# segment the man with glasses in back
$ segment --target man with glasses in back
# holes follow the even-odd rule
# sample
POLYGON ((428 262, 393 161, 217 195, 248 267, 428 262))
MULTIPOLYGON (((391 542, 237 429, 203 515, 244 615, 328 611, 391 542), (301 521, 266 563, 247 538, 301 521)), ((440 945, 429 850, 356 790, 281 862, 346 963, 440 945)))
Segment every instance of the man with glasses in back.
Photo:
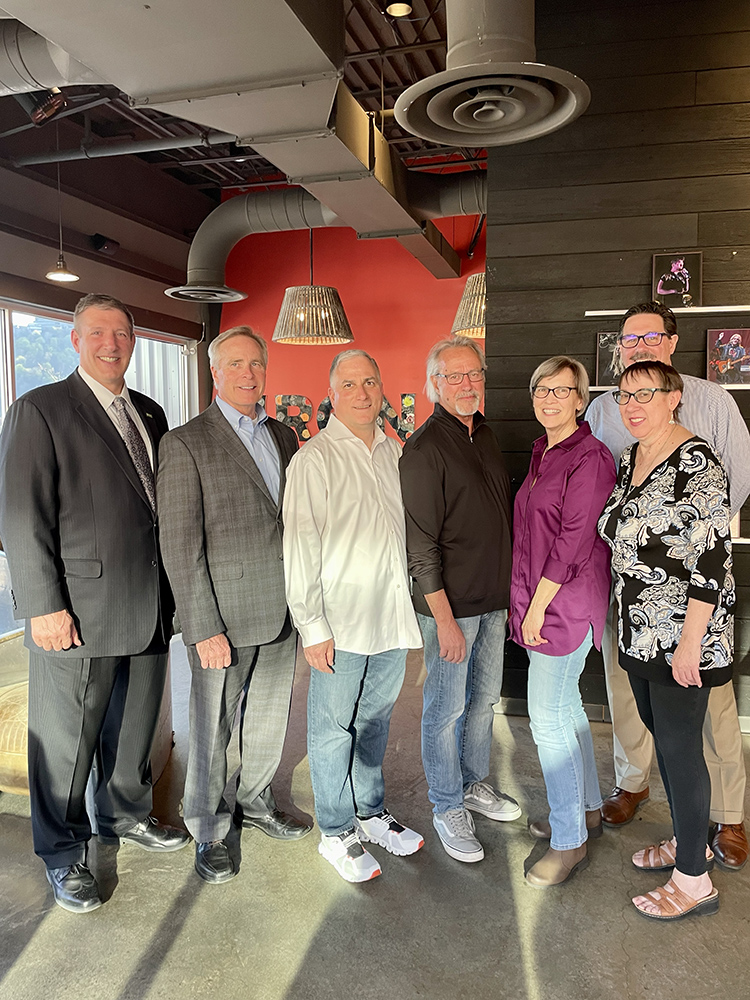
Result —
POLYGON ((434 412, 406 443, 399 466, 406 517, 409 569, 413 584, 413 600, 424 639, 427 674, 423 690, 422 755, 433 812, 433 824, 448 856, 463 862, 477 862, 485 856, 469 810, 501 822, 517 819, 522 813, 517 803, 488 784, 494 705, 500 700, 511 563, 509 480, 500 448, 482 413, 486 362, 477 341, 457 335, 435 344, 427 358, 426 395, 435 405, 434 412))
MULTIPOLYGON (((716 825, 712 846, 718 865, 733 872, 743 867, 748 859, 748 843, 743 823, 744 811, 745 773, 742 742, 733 687, 729 684, 712 689, 704 729, 704 744, 712 791, 710 818, 716 825)), ((653 740, 639 717, 626 672, 618 667, 616 613, 612 606, 602 647, 613 732, 616 787, 605 801, 602 811, 604 824, 618 828, 632 820, 638 807, 649 798, 649 776, 653 760, 653 740)), ((732 396, 718 384, 683 374, 684 388, 679 422, 709 443, 725 465, 730 485, 732 517, 738 512, 750 492, 750 434, 732 396)), ((634 306, 623 315, 619 331, 619 354, 624 367, 643 360, 657 360, 669 365, 678 341, 676 321, 671 309, 653 301, 634 306)), ((624 448, 635 440, 624 427, 613 392, 601 394, 590 406, 585 416, 594 434, 610 449, 617 463, 624 448)))

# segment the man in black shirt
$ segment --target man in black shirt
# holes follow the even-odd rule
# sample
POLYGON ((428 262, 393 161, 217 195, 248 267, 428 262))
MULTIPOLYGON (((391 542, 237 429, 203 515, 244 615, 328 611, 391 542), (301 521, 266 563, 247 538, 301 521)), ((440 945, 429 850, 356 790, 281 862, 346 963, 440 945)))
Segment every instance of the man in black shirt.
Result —
POLYGON ((509 481, 499 446, 482 413, 486 364, 482 350, 474 340, 458 336, 436 343, 427 358, 427 397, 436 404, 434 412, 406 443, 399 465, 406 513, 407 545, 414 602, 424 640, 427 672, 423 695, 422 754, 433 810, 433 824, 447 853, 458 861, 476 862, 485 856, 468 809, 499 821, 516 820, 522 813, 517 803, 487 783, 495 703, 500 699, 511 562, 509 481))

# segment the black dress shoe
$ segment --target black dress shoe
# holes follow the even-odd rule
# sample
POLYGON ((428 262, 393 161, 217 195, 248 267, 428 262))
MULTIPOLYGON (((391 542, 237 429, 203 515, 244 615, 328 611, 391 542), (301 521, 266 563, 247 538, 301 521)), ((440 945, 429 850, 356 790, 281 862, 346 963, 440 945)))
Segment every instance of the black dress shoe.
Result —
POLYGON ((261 815, 248 815, 244 813, 241 807, 237 807, 235 814, 237 824, 249 829, 256 828, 261 830, 267 835, 275 839, 286 840, 299 840, 311 832, 312 827, 295 819, 277 808, 272 809, 261 815))
POLYGON ((75 865, 46 870, 46 876, 53 890, 55 902, 64 909, 70 912, 79 913, 91 911, 102 905, 97 883, 90 871, 84 864, 79 863, 75 865))
POLYGON ((148 816, 145 820, 141 821, 125 832, 119 834, 119 839, 127 843, 133 843, 147 851, 156 852, 171 852, 183 849, 192 839, 186 831, 169 826, 160 824, 154 817, 148 816))
POLYGON ((213 841, 211 842, 196 843, 195 869, 202 879, 209 883, 217 884, 232 880, 238 873, 238 869, 230 855, 225 841, 213 841))

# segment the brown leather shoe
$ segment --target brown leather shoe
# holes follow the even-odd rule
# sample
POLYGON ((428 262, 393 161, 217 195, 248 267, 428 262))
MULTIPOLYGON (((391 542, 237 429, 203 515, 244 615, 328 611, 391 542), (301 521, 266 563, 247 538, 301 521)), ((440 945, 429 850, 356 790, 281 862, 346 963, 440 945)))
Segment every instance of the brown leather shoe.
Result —
MULTIPOLYGON (((602 826, 602 818, 600 810, 587 811, 586 812, 586 825, 589 840, 596 839, 602 836, 603 831, 602 826)), ((548 819, 529 822, 528 829, 530 834, 533 838, 542 840, 551 838, 551 827, 548 819)))
POLYGON ((744 825, 740 824, 717 824, 711 846, 714 853, 716 863, 723 869, 727 871, 737 871, 743 868, 748 861, 749 847, 744 825))
POLYGON ((612 827, 619 827, 632 821, 639 806, 649 799, 649 788, 648 786, 640 792, 632 793, 618 787, 614 788, 612 792, 604 801, 602 808, 602 819, 605 826, 612 827))
POLYGON ((589 863, 586 844, 574 849, 560 851, 550 848, 541 860, 536 863, 526 874, 526 879, 532 886, 544 888, 564 883, 575 873, 587 867, 589 863))

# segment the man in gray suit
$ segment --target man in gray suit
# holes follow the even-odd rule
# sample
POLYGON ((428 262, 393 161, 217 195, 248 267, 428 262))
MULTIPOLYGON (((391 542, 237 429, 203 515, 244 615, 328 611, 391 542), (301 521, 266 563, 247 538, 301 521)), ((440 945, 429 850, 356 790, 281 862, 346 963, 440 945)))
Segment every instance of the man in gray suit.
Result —
POLYGON ((295 432, 267 415, 260 402, 264 392, 267 362, 266 342, 246 326, 226 330, 209 345, 209 361, 218 397, 204 413, 167 435, 162 444, 157 488, 164 561, 174 592, 192 674, 189 751, 184 802, 184 819, 196 842, 196 871, 207 883, 227 882, 239 872, 225 842, 231 826, 231 811, 223 795, 227 779, 226 753, 236 709, 241 702, 241 767, 234 815, 243 826, 259 828, 277 839, 299 839, 312 829, 278 810, 270 785, 280 760, 287 724, 296 652, 296 636, 288 615, 283 578, 281 508, 286 466, 298 447, 295 432))
POLYGON ((80 368, 65 380, 29 391, 9 408, 0 440, 0 530, 10 566, 16 619, 25 619, 30 668, 28 745, 32 827, 35 852, 44 860, 57 904, 72 912, 87 912, 101 905, 97 884, 85 861, 91 829, 85 806, 85 789, 96 756, 95 806, 100 840, 128 840, 149 851, 173 851, 190 842, 186 832, 159 825, 151 816, 150 756, 164 685, 174 603, 159 556, 153 474, 159 443, 168 426, 162 409, 150 398, 127 388, 123 379, 135 345, 132 315, 122 303, 106 295, 86 295, 75 308, 72 344, 80 356, 80 368))

